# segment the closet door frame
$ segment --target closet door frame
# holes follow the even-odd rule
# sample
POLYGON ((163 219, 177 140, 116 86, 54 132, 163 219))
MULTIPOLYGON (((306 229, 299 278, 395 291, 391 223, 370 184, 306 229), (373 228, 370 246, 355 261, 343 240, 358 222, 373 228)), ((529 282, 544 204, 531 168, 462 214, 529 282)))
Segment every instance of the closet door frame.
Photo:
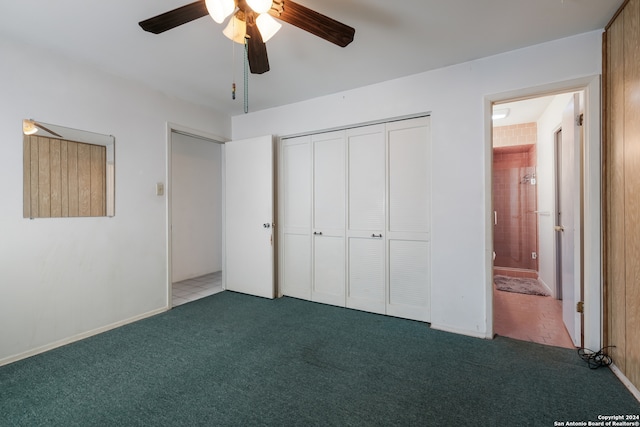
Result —
MULTIPOLYGON (((364 126, 353 126, 341 130, 281 138, 278 145, 280 164, 278 169, 280 218, 281 225, 279 232, 281 245, 280 250, 279 275, 282 286, 279 290, 279 296, 286 295, 319 302, 382 314, 429 322, 431 311, 430 217, 431 213, 430 172, 430 117, 426 115, 392 120, 364 126), (426 143, 429 160, 424 166, 429 178, 429 192, 427 196, 427 229, 419 232, 411 232, 390 230, 389 181, 389 149, 388 131, 400 128, 405 124, 414 125, 417 123, 426 124, 428 134, 426 143), (309 262, 308 267, 308 292, 292 295, 286 291, 286 274, 288 267, 285 255, 287 247, 286 237, 288 228, 285 205, 288 197, 285 193, 285 148, 293 139, 308 138, 309 150, 308 166, 310 171, 309 198, 310 212, 309 216, 308 239, 309 262), (349 136, 372 132, 381 132, 383 147, 381 168, 383 192, 381 210, 382 224, 374 229, 350 229, 349 136), (317 226, 315 215, 315 166, 314 139, 325 140, 340 134, 344 134, 344 171, 345 175, 344 206, 344 216, 345 220, 343 229, 317 226), (391 283, 394 277, 390 267, 392 247, 398 242, 407 246, 416 245, 424 252, 424 257, 412 257, 418 260, 425 259, 424 270, 421 277, 426 276, 426 301, 423 306, 413 307, 408 304, 396 304, 392 294, 391 283), (344 294, 333 299, 325 299, 315 290, 317 241, 324 238, 339 238, 343 235, 344 245, 344 294), (371 301, 352 294, 352 274, 369 273, 378 280, 375 296, 371 301), (376 271, 368 271, 366 266, 362 265, 360 271, 356 271, 358 267, 353 262, 353 251, 367 248, 372 245, 375 253, 376 261, 369 264, 376 271), (411 124, 412 119, 418 121, 411 124)), ((298 232, 304 234, 303 227, 298 232)))

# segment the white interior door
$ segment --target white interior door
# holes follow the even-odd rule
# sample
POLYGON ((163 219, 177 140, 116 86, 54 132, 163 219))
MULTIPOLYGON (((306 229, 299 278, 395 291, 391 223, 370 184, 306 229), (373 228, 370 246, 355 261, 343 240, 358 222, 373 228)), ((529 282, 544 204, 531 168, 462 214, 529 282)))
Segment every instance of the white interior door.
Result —
POLYGON ((561 158, 559 176, 560 182, 559 213, 562 269, 561 273, 562 281, 562 293, 563 321, 575 345, 580 347, 581 333, 581 323, 580 315, 576 309, 577 302, 581 300, 580 275, 580 215, 581 185, 580 172, 581 134, 577 119, 580 110, 579 105, 579 95, 575 94, 573 98, 564 110, 562 124, 561 158))
POLYGON ((271 135, 243 140, 232 141, 225 144, 225 224, 226 267, 224 268, 226 289, 268 298, 274 298, 273 212, 273 143, 271 135))

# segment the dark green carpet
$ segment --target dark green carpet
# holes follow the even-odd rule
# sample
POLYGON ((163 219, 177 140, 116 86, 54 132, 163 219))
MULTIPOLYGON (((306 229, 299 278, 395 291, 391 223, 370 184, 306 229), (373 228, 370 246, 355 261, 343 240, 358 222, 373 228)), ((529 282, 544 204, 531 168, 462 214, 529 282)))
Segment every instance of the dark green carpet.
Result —
POLYGON ((640 405, 608 369, 590 370, 574 351, 501 338, 489 341, 431 330, 426 324, 287 298, 269 300, 228 292, 224 292, 85 340, 0 368, 0 426, 125 426, 328 425, 505 426, 528 425, 552 426, 555 421, 596 421, 598 415, 639 414, 640 405))

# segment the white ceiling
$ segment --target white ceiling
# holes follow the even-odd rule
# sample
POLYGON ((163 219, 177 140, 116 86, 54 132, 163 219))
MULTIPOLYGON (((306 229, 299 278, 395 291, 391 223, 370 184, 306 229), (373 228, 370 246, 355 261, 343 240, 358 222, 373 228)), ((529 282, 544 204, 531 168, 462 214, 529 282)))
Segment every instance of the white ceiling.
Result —
MULTIPOLYGON (((271 71, 263 75, 249 75, 249 110, 255 111, 376 83, 581 33, 603 28, 624 0, 405 0, 400 2, 385 0, 296 0, 301 4, 356 28, 354 43, 343 49, 287 24, 267 45, 271 71)), ((108 72, 129 78, 174 96, 199 104, 213 107, 230 115, 243 114, 242 45, 236 45, 235 60, 231 42, 222 35, 223 26, 205 17, 159 35, 143 32, 137 22, 186 4, 192 0, 55 0, 0 0, 0 37, 35 45, 93 64, 108 72), (231 100, 231 85, 235 77, 238 87, 238 100, 231 100)))
POLYGON ((493 123, 494 126, 504 126, 535 122, 540 118, 547 108, 557 95, 549 95, 523 100, 496 104, 492 107, 494 112, 505 109, 509 111, 508 116, 502 119, 494 120, 493 123))

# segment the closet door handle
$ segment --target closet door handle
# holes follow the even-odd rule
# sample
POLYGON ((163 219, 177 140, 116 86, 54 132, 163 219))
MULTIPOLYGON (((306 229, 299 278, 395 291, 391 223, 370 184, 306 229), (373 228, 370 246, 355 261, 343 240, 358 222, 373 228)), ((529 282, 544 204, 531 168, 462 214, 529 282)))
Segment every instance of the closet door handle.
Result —
POLYGON ((372 234, 371 237, 374 238, 381 238, 383 237, 382 234, 372 234))
POLYGON ((322 232, 318 232, 314 231, 313 234, 316 235, 322 235, 323 233, 322 232))

